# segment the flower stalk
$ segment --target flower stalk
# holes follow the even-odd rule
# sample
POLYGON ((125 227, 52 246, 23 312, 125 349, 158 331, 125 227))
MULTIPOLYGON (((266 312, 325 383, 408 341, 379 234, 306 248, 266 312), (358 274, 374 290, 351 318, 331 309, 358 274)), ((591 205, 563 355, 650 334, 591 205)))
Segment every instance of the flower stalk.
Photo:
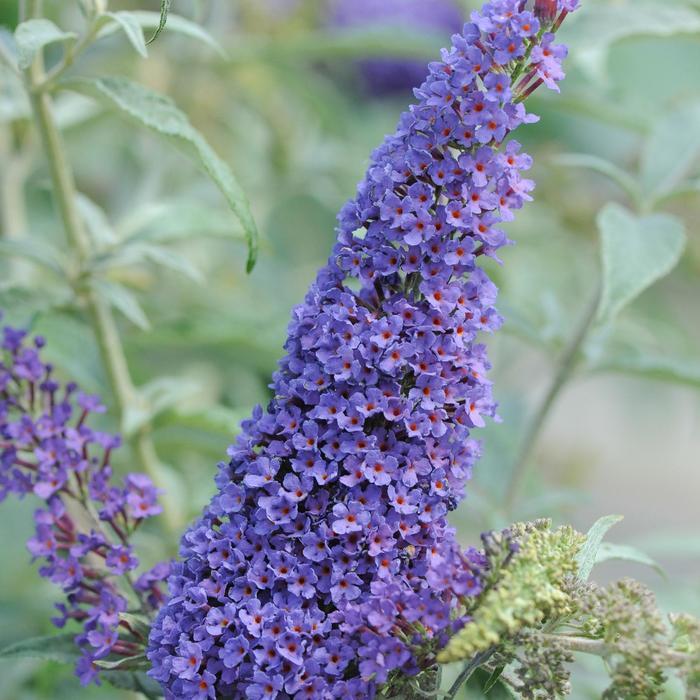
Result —
MULTIPOLYGON (((114 315, 106 302, 93 290, 85 287, 85 276, 90 274, 88 268, 91 255, 91 243, 77 206, 77 190, 74 176, 53 111, 53 103, 50 91, 51 83, 47 83, 41 50, 26 72, 25 80, 36 125, 41 137, 49 169, 54 198, 58 208, 68 242, 75 254, 77 268, 71 271, 70 282, 76 295, 84 301, 89 316, 119 415, 123 419, 129 406, 133 404, 137 394, 129 369, 127 360, 114 315)), ((157 483, 161 482, 161 466, 150 435, 151 427, 147 423, 138 430, 132 441, 136 453, 143 468, 157 483)), ((166 522, 172 532, 179 523, 180 518, 172 501, 167 496, 163 499, 166 522)), ((39 16, 40 3, 34 3, 34 16, 39 16)), ((86 42, 94 33, 92 29, 86 35, 86 42)), ((69 67, 67 57, 62 65, 69 67)), ((58 76, 52 75, 52 81, 58 76)))

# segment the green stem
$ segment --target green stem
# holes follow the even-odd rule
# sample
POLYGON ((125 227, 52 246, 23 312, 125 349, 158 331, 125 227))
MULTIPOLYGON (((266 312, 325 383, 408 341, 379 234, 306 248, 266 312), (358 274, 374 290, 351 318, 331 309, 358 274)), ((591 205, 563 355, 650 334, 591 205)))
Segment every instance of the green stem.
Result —
MULTIPOLYGON (((78 292, 82 289, 81 278, 91 254, 91 247, 89 238, 76 204, 77 192, 74 177, 53 112, 52 98, 47 90, 41 89, 46 80, 42 56, 38 56, 26 73, 27 90, 29 94, 36 124, 41 136, 48 163, 53 193, 70 247, 74 250, 78 264, 72 282, 78 292)), ((89 290, 83 294, 120 418, 122 419, 134 399, 136 392, 116 323, 110 308, 94 291, 89 290)), ((161 467, 150 436, 150 426, 147 426, 134 437, 134 446, 143 467, 156 483, 160 484, 161 467)), ((167 522, 172 528, 178 523, 177 513, 167 498, 163 502, 167 522)), ((38 11, 36 3, 33 10, 38 11)))
POLYGON ((490 658, 496 649, 492 648, 478 654, 468 662, 450 688, 444 696, 445 700, 453 700, 461 688, 466 683, 476 670, 490 658))
POLYGON ((558 361, 555 373, 545 394, 535 412, 522 440, 515 463, 512 469, 504 501, 506 512, 510 512, 516 502, 532 450, 549 415, 550 411, 574 369, 580 348, 585 340, 592 325, 598 308, 600 296, 600 285, 598 284, 596 291, 578 325, 574 333, 565 347, 558 361))

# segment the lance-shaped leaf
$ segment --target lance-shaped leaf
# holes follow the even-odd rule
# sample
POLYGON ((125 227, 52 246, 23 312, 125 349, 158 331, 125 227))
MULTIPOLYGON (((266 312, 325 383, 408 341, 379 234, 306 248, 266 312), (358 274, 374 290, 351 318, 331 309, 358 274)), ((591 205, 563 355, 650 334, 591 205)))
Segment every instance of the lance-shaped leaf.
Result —
POLYGON ((608 561, 615 560, 638 563, 652 568, 662 576, 666 577, 663 568, 652 558, 644 552, 635 547, 627 545, 621 545, 608 542, 602 542, 599 547, 595 561, 595 565, 608 561))
POLYGON ((73 663, 82 655, 75 643, 75 633, 63 633, 61 634, 44 636, 27 639, 10 645, 0 650, 0 660, 28 658, 34 658, 44 660, 49 660, 61 663, 73 663))
POLYGON ((150 38, 147 43, 152 43, 164 29, 168 20, 169 10, 170 10, 171 0, 161 0, 160 9, 160 15, 158 24, 154 32, 150 38))
POLYGON ((112 20, 121 28, 135 50, 143 57, 148 57, 148 52, 146 46, 146 42, 141 24, 137 20, 132 13, 125 11, 109 12, 102 16, 101 20, 108 22, 112 20))
POLYGON ((66 84, 69 88, 94 97, 118 109, 133 120, 170 139, 196 160, 223 193, 231 209, 240 221, 244 231, 249 250, 247 266, 248 272, 254 266, 257 254, 257 229, 246 197, 228 165, 216 154, 203 137, 191 124, 186 116, 169 98, 122 77, 112 77, 73 80, 66 84))
POLYGON ((146 315, 138 301, 133 293, 121 284, 106 280, 96 279, 91 282, 93 288, 103 299, 120 312, 130 321, 143 330, 150 330, 150 324, 146 315))
POLYGON ((38 52, 45 46, 52 43, 73 40, 78 36, 73 32, 65 32, 48 19, 31 19, 20 24, 15 31, 15 39, 17 51, 17 59, 18 67, 22 70, 29 68, 38 52))
POLYGON ((639 218, 617 203, 610 203, 603 208, 597 218, 601 242, 602 270, 602 291, 598 314, 598 321, 609 321, 652 284, 670 272, 677 264, 685 247, 686 237, 683 223, 676 217, 665 214, 655 214, 639 218))
POLYGON ((642 184, 646 196, 656 200, 673 192, 690 172, 692 167, 700 155, 700 102, 693 102, 674 110, 663 117, 655 124, 642 152, 641 159, 641 176, 642 184))
MULTIPOLYGON (((175 33, 200 41, 218 53, 221 57, 226 57, 226 52, 217 40, 201 26, 177 14, 169 13, 167 19, 168 34, 175 33)), ((129 12, 120 12, 121 15, 128 14, 143 29, 157 30, 161 23, 161 13, 149 11, 131 11, 129 12)), ((117 27, 113 24, 105 26, 99 36, 105 36, 115 32, 117 27)), ((147 44, 151 43, 152 39, 148 40, 147 44)))
POLYGON ((600 518, 595 522, 586 535, 585 541, 577 554, 576 559, 578 566, 578 574, 577 578, 581 581, 587 580, 596 562, 603 539, 608 530, 614 525, 622 520, 624 516, 618 515, 609 515, 600 518))

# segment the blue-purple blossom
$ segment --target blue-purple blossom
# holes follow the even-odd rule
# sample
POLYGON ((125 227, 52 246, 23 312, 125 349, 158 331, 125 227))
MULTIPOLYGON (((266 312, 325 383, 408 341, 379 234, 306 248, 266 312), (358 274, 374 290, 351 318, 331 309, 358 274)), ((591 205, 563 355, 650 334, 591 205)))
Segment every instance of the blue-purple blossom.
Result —
MULTIPOLYGON (((145 518, 161 512, 157 500, 158 491, 144 474, 128 474, 121 485, 112 480, 111 454, 121 444, 118 437, 96 431, 88 426, 90 415, 106 410, 98 398, 79 393, 75 384, 60 385, 53 377, 53 368, 41 360, 39 352, 45 341, 37 336, 32 344, 24 331, 4 327, 0 351, 0 502, 11 493, 21 498, 30 493, 45 501, 45 506, 35 511, 36 533, 27 543, 30 554, 41 562, 39 573, 63 589, 67 602, 56 605, 60 614, 52 620, 59 628, 74 620, 83 627, 75 639, 83 654, 76 669, 83 684, 97 679, 99 670, 94 662, 110 655, 132 656, 140 650, 131 630, 120 627, 120 614, 128 610, 131 595, 122 586, 139 563, 128 539, 145 518)), ((162 563, 145 573, 133 584, 133 594, 144 612, 156 610, 164 599, 160 585, 169 573, 169 563, 162 563)))
POLYGON ((463 603, 482 589, 483 558, 473 550, 462 552, 445 517, 459 502, 480 450, 472 432, 497 414, 488 377, 489 362, 479 334, 496 330, 502 321, 494 307, 498 289, 477 264, 481 256, 495 257, 508 238, 500 227, 529 199, 534 184, 520 175, 532 163, 516 141, 503 142, 516 127, 536 120, 521 103, 540 83, 557 83, 565 50, 552 43, 549 34, 574 3, 558 0, 553 16, 528 11, 523 0, 497 0, 485 6, 430 66, 427 80, 415 92, 418 102, 400 117, 399 127, 374 153, 365 178, 338 217, 338 241, 302 305, 295 310, 268 409, 256 408, 216 476, 217 494, 185 536, 169 582, 169 597, 152 628, 148 656, 168 698, 217 697, 246 698, 371 698, 392 673, 415 674, 435 663, 435 654, 466 620, 463 603), (185 660, 194 658, 195 672, 185 660))

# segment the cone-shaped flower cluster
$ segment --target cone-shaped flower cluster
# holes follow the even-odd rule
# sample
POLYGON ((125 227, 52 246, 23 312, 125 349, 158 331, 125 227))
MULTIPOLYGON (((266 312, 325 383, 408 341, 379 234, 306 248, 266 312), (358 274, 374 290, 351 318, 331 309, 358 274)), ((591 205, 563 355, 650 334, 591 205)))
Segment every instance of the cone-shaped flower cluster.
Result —
MULTIPOLYGON (((111 481, 110 455, 120 442, 118 437, 93 430, 88 425, 89 415, 105 411, 98 398, 81 394, 73 383, 63 387, 52 378, 52 366, 41 361, 39 350, 45 343, 39 336, 28 344, 25 331, 5 327, 0 340, 0 502, 12 493, 21 497, 32 493, 45 501, 46 507, 35 512, 36 534, 27 544, 33 557, 43 562, 39 573, 61 587, 67 595, 66 603, 57 605, 60 615, 52 621, 61 628, 70 620, 81 622, 83 629, 75 638, 83 653, 76 670, 84 683, 95 679, 98 671, 94 662, 111 654, 129 656, 138 652, 138 646, 119 637, 119 614, 126 611, 129 601, 122 584, 139 563, 128 538, 143 520, 160 512, 155 487, 146 475, 135 473, 126 476, 121 486, 111 481)), ((170 565, 162 563, 130 584, 144 610, 157 608, 164 598, 157 585, 168 575, 170 565)))
POLYGON ((557 81, 564 49, 553 45, 548 29, 575 3, 558 2, 556 19, 543 26, 522 0, 497 0, 473 16, 415 94, 420 102, 402 116, 397 130, 375 153, 356 197, 342 209, 334 253, 292 318, 285 356, 273 381, 274 398, 265 411, 257 409, 217 475, 218 493, 182 541, 180 562, 169 580, 170 597, 151 630, 149 658, 168 698, 371 698, 393 670, 411 674, 435 660, 421 651, 441 643, 460 624, 458 602, 480 590, 480 558, 460 551, 445 516, 459 501, 480 448, 470 433, 496 412, 486 374, 489 364, 477 334, 497 328, 496 288, 476 262, 481 255, 493 256, 508 240, 499 225, 527 200, 533 183, 520 177, 531 162, 515 140, 500 148, 510 131, 529 120, 521 98, 541 83, 557 81))

